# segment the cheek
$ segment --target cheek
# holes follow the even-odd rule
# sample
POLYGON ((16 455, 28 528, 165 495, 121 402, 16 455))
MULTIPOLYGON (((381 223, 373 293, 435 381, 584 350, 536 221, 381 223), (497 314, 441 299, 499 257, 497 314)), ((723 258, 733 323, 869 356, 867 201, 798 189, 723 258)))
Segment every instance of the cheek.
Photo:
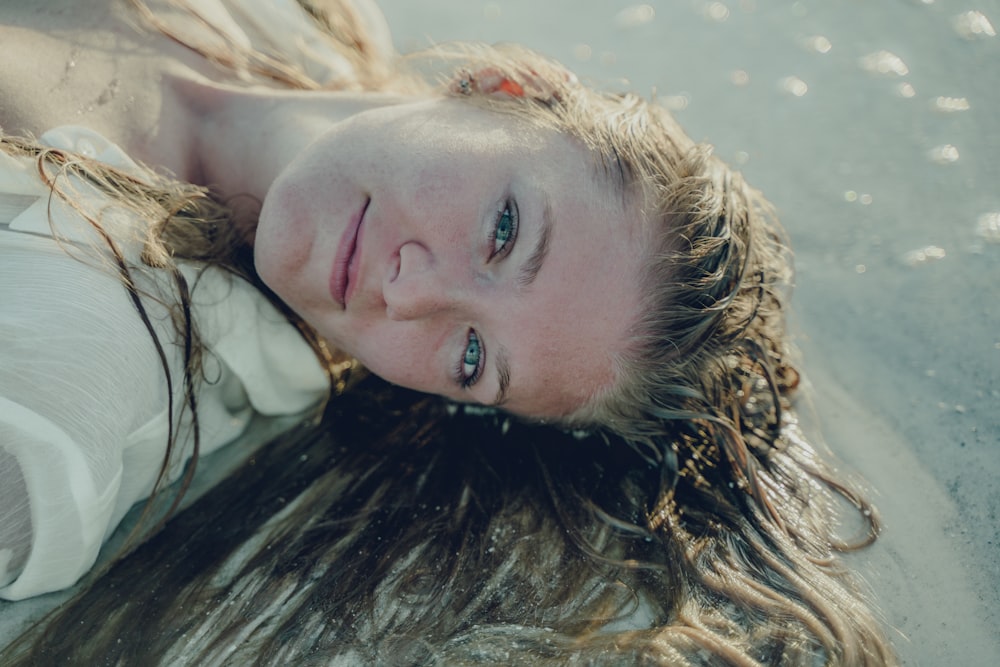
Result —
POLYGON ((254 250, 255 267, 264 283, 293 308, 301 312, 301 308, 322 303, 323 293, 313 294, 314 289, 321 289, 325 283, 322 267, 311 261, 319 238, 321 217, 311 203, 319 201, 314 184, 285 175, 272 186, 264 200, 255 237, 254 250))
POLYGON ((452 249, 469 247, 470 235, 479 229, 479 220, 487 199, 494 198, 502 180, 492 174, 480 164, 470 164, 464 161, 443 159, 439 156, 428 156, 427 162, 406 168, 397 176, 393 194, 393 202, 396 208, 396 218, 411 226, 409 232, 427 235, 425 242, 434 244, 434 249, 440 252, 452 249))
POLYGON ((293 227, 286 217, 287 211, 271 200, 265 202, 255 236, 254 249, 254 261, 257 272, 266 285, 287 301, 287 281, 292 270, 305 259, 291 241, 295 236, 288 231, 293 227))
POLYGON ((442 390, 440 386, 441 370, 435 368, 432 337, 426 332, 408 330, 404 327, 393 328, 387 327, 378 332, 369 331, 353 337, 356 344, 353 353, 366 368, 376 375, 387 381, 407 388, 430 393, 438 393, 442 390))

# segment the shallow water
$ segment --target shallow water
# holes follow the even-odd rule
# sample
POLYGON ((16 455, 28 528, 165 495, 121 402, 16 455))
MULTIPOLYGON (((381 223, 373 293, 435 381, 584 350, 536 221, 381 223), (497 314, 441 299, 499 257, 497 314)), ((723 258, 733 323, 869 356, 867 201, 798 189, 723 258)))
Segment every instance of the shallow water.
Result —
POLYGON ((873 483, 887 529, 878 544, 855 558, 881 602, 907 665, 1000 665, 996 628, 1000 618, 1000 216, 1000 35, 1000 1, 886 0, 882 2, 757 0, 674 0, 637 4, 562 0, 483 2, 382 0, 382 5, 402 52, 451 39, 522 42, 564 62, 585 79, 606 87, 658 93, 694 138, 710 142, 775 203, 797 251, 796 328, 810 387, 813 416, 830 447, 873 483))

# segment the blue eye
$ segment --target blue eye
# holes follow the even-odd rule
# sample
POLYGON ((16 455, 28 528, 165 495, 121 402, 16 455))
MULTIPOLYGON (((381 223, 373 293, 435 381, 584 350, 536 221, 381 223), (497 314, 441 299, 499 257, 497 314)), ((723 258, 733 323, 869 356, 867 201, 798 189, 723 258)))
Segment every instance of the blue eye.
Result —
POLYGON ((458 373, 460 382, 462 386, 468 388, 475 384, 481 374, 482 362, 482 350, 480 342, 475 332, 470 330, 458 373))
POLYGON ((491 237, 492 243, 490 259, 509 252, 516 238, 518 229, 518 213, 516 204, 513 200, 509 200, 504 203, 504 207, 498 212, 491 237))

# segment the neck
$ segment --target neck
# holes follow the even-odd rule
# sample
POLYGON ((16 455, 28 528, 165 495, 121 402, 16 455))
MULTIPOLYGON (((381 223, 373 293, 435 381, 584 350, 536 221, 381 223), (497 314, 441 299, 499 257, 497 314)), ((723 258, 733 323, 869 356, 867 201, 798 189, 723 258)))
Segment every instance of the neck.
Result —
POLYGON ((337 123, 365 110, 403 102, 404 98, 381 93, 329 91, 292 91, 262 88, 244 88, 204 81, 178 79, 173 83, 176 93, 182 101, 182 106, 190 111, 194 136, 191 180, 208 187, 223 201, 246 196, 260 203, 275 179, 299 153, 337 123))

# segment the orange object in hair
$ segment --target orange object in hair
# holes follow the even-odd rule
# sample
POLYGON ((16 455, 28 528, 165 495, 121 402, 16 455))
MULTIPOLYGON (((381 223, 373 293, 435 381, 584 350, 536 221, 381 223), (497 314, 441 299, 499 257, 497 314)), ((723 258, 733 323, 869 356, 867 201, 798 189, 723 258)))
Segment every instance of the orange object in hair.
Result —
POLYGON ((516 97, 524 97, 524 91, 521 85, 509 79, 504 79, 497 89, 516 97))

